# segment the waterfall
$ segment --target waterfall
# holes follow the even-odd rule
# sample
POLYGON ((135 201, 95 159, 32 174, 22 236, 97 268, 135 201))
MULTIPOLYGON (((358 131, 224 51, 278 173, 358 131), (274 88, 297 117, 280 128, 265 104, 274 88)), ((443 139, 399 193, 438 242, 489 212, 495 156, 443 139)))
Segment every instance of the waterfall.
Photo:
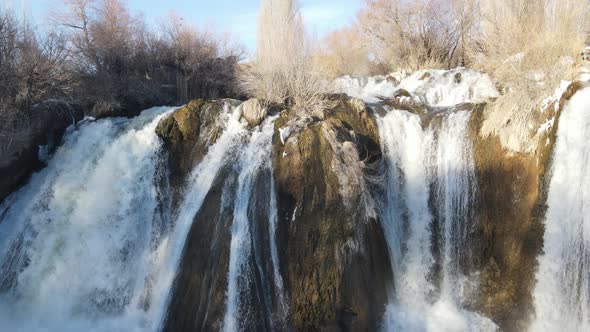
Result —
POLYGON ((182 254, 188 234, 193 223, 194 217, 201 207, 221 167, 228 162, 239 146, 242 139, 247 133, 245 124, 240 121, 241 114, 240 107, 232 109, 230 105, 226 103, 220 116, 224 117, 225 127, 220 137, 209 149, 202 161, 193 169, 187 182, 183 200, 175 215, 175 230, 167 240, 169 244, 165 249, 164 254, 166 267, 160 271, 159 277, 162 295, 158 297, 160 302, 157 307, 161 309, 156 315, 160 320, 158 326, 162 324, 168 306, 170 301, 171 289, 177 270, 182 258, 182 254))
POLYGON ((470 112, 444 112, 433 116, 428 126, 424 129, 419 116, 404 111, 388 110, 387 114, 378 119, 386 168, 386 193, 380 207, 382 224, 389 247, 394 275, 395 294, 387 307, 383 326, 385 331, 495 331, 495 326, 491 321, 463 308, 470 295, 465 290, 476 278, 462 273, 460 268, 464 253, 468 252, 467 239, 469 228, 473 220, 470 209, 476 186, 475 169, 469 132, 470 112))
POLYGON ((161 143, 155 133, 156 124, 171 110, 167 108, 154 108, 131 120, 118 118, 82 122, 77 129, 70 128, 64 143, 46 168, 32 177, 30 183, 7 199, 1 208, 0 223, 0 321, 4 329, 12 331, 105 331, 153 329, 158 322, 152 318, 156 307, 149 305, 153 298, 153 277, 162 266, 158 251, 164 240, 170 219, 166 217, 166 205, 159 193, 164 186, 157 185, 165 173, 159 151, 161 143))
POLYGON ((588 142, 590 135, 590 88, 585 88, 575 94, 564 109, 560 119, 553 159, 547 202, 548 209, 545 218, 544 253, 539 259, 539 266, 536 278, 537 282, 533 295, 534 299, 536 316, 530 327, 530 331, 590 331, 590 206, 586 203, 590 201, 590 149, 588 142))
POLYGON ((82 123, 77 130, 70 130, 63 144, 45 169, 33 176, 31 182, 6 200, 0 209, 0 319, 3 327, 13 331, 154 331, 160 329, 169 301, 170 291, 190 227, 221 166, 225 164, 248 133, 238 110, 226 104, 220 116, 224 122, 223 133, 192 172, 187 182, 183 200, 176 212, 170 211, 167 165, 155 129, 160 120, 173 110, 168 108, 157 108, 145 111, 133 120, 114 118, 82 123))
MULTIPOLYGON (((252 296, 250 286, 256 272, 251 270, 253 256, 258 256, 255 258, 257 271, 261 277, 265 274, 262 261, 267 259, 264 255, 253 253, 252 248, 257 246, 253 243, 252 227, 251 223, 262 222, 252 217, 257 213, 250 210, 253 203, 253 195, 259 194, 254 191, 265 189, 269 195, 268 214, 264 217, 268 218, 270 249, 270 258, 274 290, 277 295, 277 303, 280 311, 284 310, 283 287, 278 265, 278 255, 275 239, 276 233, 277 211, 276 194, 272 177, 272 167, 271 156, 275 117, 266 120, 261 127, 254 130, 243 148, 235 165, 235 170, 238 174, 238 186, 235 195, 233 210, 233 220, 231 228, 231 237, 226 306, 223 327, 223 331, 237 331, 242 329, 241 321, 247 319, 245 311, 250 310, 246 301, 248 296, 252 296), (269 188, 256 188, 255 184, 258 177, 270 175, 271 180, 266 182, 269 188)), ((258 302, 263 306, 272 305, 271 293, 267 290, 269 284, 262 285, 265 295, 263 300, 258 302)), ((278 319, 284 318, 285 312, 277 312, 278 319)), ((274 310, 258 308, 270 315, 274 310)))

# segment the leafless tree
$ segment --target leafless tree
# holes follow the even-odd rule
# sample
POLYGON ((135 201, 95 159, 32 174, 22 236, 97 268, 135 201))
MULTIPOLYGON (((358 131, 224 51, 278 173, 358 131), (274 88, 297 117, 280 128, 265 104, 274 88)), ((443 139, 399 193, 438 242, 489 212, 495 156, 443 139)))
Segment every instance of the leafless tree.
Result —
POLYGON ((297 0, 262 0, 258 20, 258 34, 256 60, 244 66, 240 76, 240 84, 245 93, 271 103, 289 104, 294 107, 304 116, 314 115, 321 116, 324 108, 329 104, 325 94, 328 90, 328 84, 325 79, 326 75, 313 55, 317 50, 317 46, 311 38, 305 34, 297 0))

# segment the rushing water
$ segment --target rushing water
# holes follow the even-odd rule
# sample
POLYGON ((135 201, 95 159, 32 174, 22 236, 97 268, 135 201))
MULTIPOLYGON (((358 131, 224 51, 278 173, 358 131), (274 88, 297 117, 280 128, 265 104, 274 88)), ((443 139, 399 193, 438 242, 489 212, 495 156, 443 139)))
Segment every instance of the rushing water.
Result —
MULTIPOLYGON (((272 140, 274 129, 274 118, 266 120, 261 128, 255 129, 241 152, 235 168, 238 173, 238 186, 235 196, 233 211, 233 220, 231 230, 230 258, 229 263, 227 300, 223 326, 223 330, 228 332, 240 330, 240 321, 248 317, 242 317, 241 312, 248 311, 247 304, 244 304, 244 297, 250 296, 249 291, 249 286, 254 274, 250 269, 253 255, 259 275, 264 275, 261 261, 269 258, 251 252, 254 245, 252 231, 253 213, 249 209, 255 189, 262 190, 254 187, 258 176, 272 174, 271 158, 272 140)), ((275 290, 279 297, 278 301, 281 306, 284 302, 282 298, 283 291, 282 279, 278 269, 278 257, 275 239, 277 216, 276 198, 274 188, 274 181, 268 181, 269 186, 268 191, 270 200, 267 215, 269 226, 270 252, 275 290)), ((259 301, 260 305, 268 306, 272 305, 271 295, 273 291, 265 290, 266 299, 259 301)), ((272 308, 262 311, 272 313, 272 308)), ((268 283, 261 288, 268 288, 268 283)))
POLYGON ((586 88, 573 96, 561 115, 555 148, 547 202, 548 208, 545 220, 544 253, 539 259, 539 267, 534 295, 536 318, 529 329, 535 332, 554 331, 590 331, 590 204, 590 147, 588 143, 590 138, 590 88, 586 88))
POLYGON ((384 331, 470 331, 495 330, 495 324, 477 314, 463 309, 464 302, 469 300, 467 291, 469 284, 477 282, 476 277, 463 275, 460 268, 464 253, 470 251, 467 245, 469 228, 473 220, 470 209, 476 186, 471 141, 468 136, 470 113, 466 112, 443 113, 435 116, 427 128, 423 127, 419 116, 402 111, 389 110, 386 115, 378 119, 387 171, 386 196, 380 210, 384 230, 389 247, 394 275, 395 294, 387 308, 384 323, 384 331))
POLYGON ((177 212, 170 211, 167 180, 168 172, 155 129, 159 121, 170 112, 170 108, 158 108, 145 111, 135 119, 108 119, 84 123, 66 135, 65 144, 59 149, 47 168, 35 175, 29 184, 6 200, 2 208, 0 232, 0 320, 2 327, 12 331, 152 331, 158 329, 165 314, 171 288, 190 226, 220 168, 227 160, 247 131, 238 110, 226 105, 220 117, 224 117, 224 132, 189 177, 183 201, 177 212))
POLYGON ((134 119, 113 118, 96 121, 86 120, 77 127, 69 129, 63 144, 44 170, 34 175, 30 183, 9 197, 0 208, 0 328, 12 331, 153 331, 161 329, 170 302, 171 290, 180 262, 188 233, 220 170, 226 165, 232 165, 237 179, 237 189, 224 191, 233 213, 224 331, 236 331, 242 327, 241 321, 251 319, 245 312, 251 311, 249 295, 253 279, 257 279, 263 299, 257 304, 268 307, 263 312, 269 316, 263 325, 273 328, 284 326, 286 307, 275 239, 278 219, 271 156, 274 118, 267 119, 262 126, 249 131, 241 117, 241 110, 226 103, 221 113, 222 133, 187 179, 179 206, 172 212, 166 155, 155 132, 158 122, 173 110, 169 108, 157 108, 145 111, 134 119), (264 211, 261 221, 255 210, 262 206, 264 211), (267 227, 262 233, 255 227, 267 227))
MULTIPOLYGON (((33 176, 29 183, 0 204, 0 329, 10 331, 155 331, 161 329, 188 234, 210 191, 223 169, 232 173, 224 182, 220 208, 231 215, 227 277, 224 309, 219 323, 223 330, 286 330, 287 308, 276 240, 278 224, 277 200, 271 159, 275 117, 267 118, 260 127, 248 129, 238 109, 227 104, 221 113, 222 133, 188 177, 179 205, 172 211, 166 155, 155 132, 158 122, 173 110, 169 108, 152 108, 133 119, 112 118, 96 121, 86 120, 66 133, 64 144, 49 161, 48 167, 33 176)), ((384 116, 377 116, 385 165, 384 179, 378 209, 394 272, 393 288, 382 324, 385 331, 493 331, 498 328, 488 319, 468 310, 477 296, 478 276, 470 270, 471 235, 477 222, 473 210, 478 196, 472 142, 469 134, 470 112, 449 110, 429 115, 428 119, 403 111, 388 109, 384 116)), ((536 316, 530 327, 530 331, 590 331, 590 236, 589 207, 584 203, 590 200, 590 87, 575 94, 561 115, 549 188, 544 239, 544 253, 540 258, 534 297, 536 316)), ((439 100, 453 100, 438 94, 439 100)))
POLYGON ((133 120, 111 119, 92 122, 86 121, 67 134, 64 145, 58 150, 47 168, 34 176, 29 184, 8 198, 2 208, 0 231, 0 321, 5 331, 128 331, 152 328, 158 323, 153 314, 159 309, 149 304, 157 294, 153 278, 163 265, 159 252, 166 236, 170 221, 166 214, 165 194, 158 192, 166 186, 157 186, 160 177, 165 183, 166 174, 159 152, 160 142, 155 133, 156 124, 170 109, 157 108, 146 111, 133 120))

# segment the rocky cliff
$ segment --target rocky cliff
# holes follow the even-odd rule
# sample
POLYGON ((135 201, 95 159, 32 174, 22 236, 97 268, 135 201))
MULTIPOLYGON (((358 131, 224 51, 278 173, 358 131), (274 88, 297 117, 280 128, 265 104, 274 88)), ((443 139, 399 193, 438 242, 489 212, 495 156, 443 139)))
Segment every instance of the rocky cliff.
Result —
MULTIPOLYGON (((292 110, 259 110, 261 103, 251 101, 248 113, 262 115, 249 122, 251 127, 259 126, 265 116, 276 116, 272 148, 272 174, 266 172, 255 181, 255 198, 250 209, 251 225, 255 239, 269 239, 269 221, 260 202, 268 202, 276 194, 278 217, 276 237, 280 270, 285 286, 287 317, 277 317, 276 308, 281 305, 274 299, 262 299, 270 292, 265 282, 273 272, 264 257, 270 257, 270 250, 265 241, 253 241, 254 252, 250 264, 258 271, 243 281, 250 294, 249 312, 240 312, 248 321, 244 327, 248 330, 274 330, 287 328, 310 331, 367 331, 379 328, 386 304, 395 291, 392 285, 393 274, 388 247, 375 205, 375 194, 378 190, 368 179, 378 176, 383 163, 379 131, 374 112, 384 112, 378 107, 369 108, 363 101, 335 94, 331 109, 325 110, 323 118, 298 118, 292 110)), ((535 282, 536 260, 542 249, 545 182, 558 121, 545 129, 531 132, 539 143, 526 152, 515 152, 504 147, 497 135, 483 134, 481 128, 489 112, 485 104, 464 104, 452 109, 472 112, 470 128, 478 189, 473 209, 474 226, 469 233, 469 258, 462 262, 464 271, 479 275, 478 297, 463 304, 469 309, 490 318, 504 331, 517 331, 525 329, 532 311, 531 292, 535 282)), ((199 212, 195 215, 176 280, 166 322, 166 330, 219 330, 223 325, 229 263, 232 215, 227 193, 237 190, 237 175, 231 165, 225 165, 220 171, 199 212)), ((175 112, 158 126, 157 133, 164 141, 168 155, 173 192, 182 193, 184 181, 190 171, 201 159, 223 129, 223 123, 217 120, 225 104, 238 105, 235 101, 195 101, 175 112)), ((549 103, 530 120, 536 128, 551 119, 558 119, 563 106, 581 85, 574 82, 563 95, 549 103)), ((442 118, 419 112, 424 126, 442 118)), ((436 251, 436 237, 431 247, 436 251)), ((181 195, 173 195, 173 200, 178 200, 181 195)))
MULTIPOLYGON (((277 242, 281 273, 284 279, 288 311, 285 324, 296 330, 373 330, 377 328, 384 310, 391 273, 387 247, 376 214, 366 207, 371 198, 363 175, 370 173, 370 166, 379 163, 380 157, 378 132, 374 120, 365 104, 357 100, 339 97, 334 108, 326 110, 324 119, 296 119, 291 111, 282 112, 276 122, 272 149, 273 173, 258 178, 255 183, 256 201, 269 201, 271 192, 267 189, 270 176, 274 176, 278 213, 277 242), (287 138, 284 130, 288 125, 291 132, 287 138)), ((222 324, 226 293, 231 219, 231 202, 223 201, 224 191, 236 191, 236 174, 228 164, 221 171, 208 194, 201 210, 195 215, 176 280, 166 322, 166 330, 218 330, 222 324)), ((219 114, 221 102, 194 101, 159 124, 157 131, 166 144, 169 155, 172 185, 177 192, 182 190, 182 179, 199 160, 215 137, 217 130, 213 121, 207 121, 219 114)), ((270 330, 278 324, 264 308, 270 305, 261 300, 267 263, 251 262, 263 268, 247 282, 255 296, 251 296, 253 312, 245 313, 249 321, 245 327, 249 330, 270 330)), ((254 208, 251 216, 253 232, 256 238, 268 238, 268 220, 262 216, 264 209, 254 208)), ((270 255, 263 241, 252 241, 257 251, 270 255)), ((270 306, 278 305, 271 300, 270 306)))
POLYGON ((490 317, 505 331, 525 331, 533 310, 532 290, 535 284, 535 274, 537 267, 537 258, 543 247, 543 220, 546 208, 545 203, 547 191, 546 185, 560 116, 565 104, 583 85, 579 82, 574 82, 561 94, 538 110, 534 111, 528 121, 529 128, 526 128, 531 142, 526 152, 513 151, 502 145, 499 135, 486 135, 481 133, 482 122, 490 115, 483 106, 477 109, 472 118, 472 136, 474 143, 479 195, 476 207, 477 228, 474 232, 472 250, 475 260, 471 269, 480 271, 481 285, 481 296, 475 305, 475 309, 490 317), (551 126, 542 127, 544 123, 551 123, 551 126))

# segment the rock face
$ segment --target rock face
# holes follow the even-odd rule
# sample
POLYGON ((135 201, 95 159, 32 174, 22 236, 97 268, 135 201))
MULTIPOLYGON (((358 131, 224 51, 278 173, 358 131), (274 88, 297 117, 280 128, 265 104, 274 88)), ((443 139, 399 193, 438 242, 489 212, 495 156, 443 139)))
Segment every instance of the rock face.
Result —
POLYGON ((261 124, 266 117, 268 113, 268 109, 257 99, 251 99, 241 104, 242 112, 242 116, 248 123, 251 128, 255 127, 261 124))
MULTIPOLYGON (((231 175, 231 165, 226 165, 214 183, 203 203, 203 207, 194 217, 193 226, 188 235, 181 264, 178 270, 164 328, 168 331, 203 330, 219 330, 223 314, 227 284, 226 280, 229 252, 230 227, 232 218, 231 209, 224 209, 220 202, 224 190, 231 190, 233 186, 224 186, 224 180, 231 175)), ((221 119, 223 107, 236 107, 240 101, 230 100, 223 100, 208 102, 196 100, 177 110, 159 123, 156 132, 163 139, 168 159, 172 206, 179 206, 185 187, 185 182, 193 167, 201 161, 206 154, 210 146, 216 142, 224 125, 221 119)))
MULTIPOLYGON (((271 199, 270 178, 274 179, 278 213, 276 241, 288 312, 283 329, 299 331, 371 331, 379 328, 387 300, 394 291, 391 284, 393 277, 387 245, 372 195, 374 187, 365 179, 377 174, 382 161, 379 131, 373 114, 364 102, 343 96, 333 96, 334 107, 324 111, 323 118, 298 118, 294 111, 285 110, 276 118, 272 149, 272 174, 265 172, 253 182, 255 198, 249 205, 249 218, 254 238, 268 240, 270 235, 262 206, 271 199)), ((507 150, 497 135, 482 134, 482 124, 486 115, 486 105, 461 104, 454 109, 472 111, 470 132, 473 144, 477 181, 477 198, 473 209, 474 227, 470 232, 469 259, 462 263, 464 272, 477 272, 480 282, 476 298, 466 304, 467 308, 490 318, 504 331, 525 331, 533 309, 532 296, 538 255, 542 252, 546 172, 549 168, 559 114, 565 103, 581 85, 573 84, 561 99, 545 107, 556 111, 539 112, 532 121, 539 125, 554 117, 556 123, 537 141, 545 142, 525 153, 507 150)), ((236 191, 238 176, 230 163, 221 169, 199 212, 195 215, 176 280, 165 326, 166 331, 193 330, 218 330, 222 327, 225 310, 234 202, 227 193, 236 191)), ((158 125, 158 134, 163 138, 168 154, 173 192, 181 192, 186 175, 204 156, 223 128, 218 119, 223 105, 238 103, 227 101, 210 102, 196 101, 178 110, 158 125)), ((271 313, 276 303, 264 301, 265 279, 269 273, 269 263, 259 258, 271 255, 265 241, 252 241, 254 256, 250 262, 257 272, 243 279, 240 284, 251 293, 244 325, 245 331, 277 330, 271 313)), ((242 115, 251 127, 260 125, 266 115, 256 100, 242 106, 242 115)), ((435 108, 421 118, 424 124, 440 120, 435 108)))
MULTIPOLYGON (((341 100, 336 107, 324 113, 325 120, 311 123, 299 133, 290 136, 284 146, 275 146, 274 163, 275 167, 274 174, 277 185, 280 224, 280 259, 288 291, 290 322, 294 330, 308 331, 323 330, 376 330, 382 316, 387 295, 388 283, 392 275, 386 243, 378 221, 370 210, 370 198, 362 178, 368 165, 380 161, 379 136, 376 124, 366 107, 355 101, 341 100)), ((276 124, 279 129, 289 122, 290 113, 283 113, 276 124)))
POLYGON ((39 159, 39 150, 40 146, 45 146, 47 151, 51 153, 58 147, 61 142, 62 137, 67 127, 82 119, 83 114, 78 106, 72 106, 54 102, 48 102, 37 106, 34 110, 34 114, 30 120, 30 132, 32 133, 23 139, 15 140, 8 151, 3 151, 0 155, 0 202, 27 181, 31 174, 44 166, 44 161, 39 159))
POLYGON ((220 117, 223 107, 236 106, 241 102, 235 100, 227 99, 222 101, 207 102, 200 100, 196 100, 177 110, 170 116, 162 120, 156 129, 158 136, 161 137, 168 152, 171 187, 181 189, 185 179, 195 165, 203 158, 211 144, 215 143, 222 129, 223 124, 220 117))
MULTIPOLYGON (((282 277, 289 309, 283 329, 314 331, 319 330, 376 330, 383 315, 392 275, 387 246, 376 215, 371 209, 369 189, 363 177, 380 159, 378 130, 375 121, 364 103, 346 98, 339 101, 337 106, 325 112, 325 120, 309 119, 292 130, 283 145, 279 130, 294 122, 295 112, 285 110, 276 121, 272 157, 274 174, 261 174, 254 183, 252 207, 249 217, 254 239, 269 239, 268 222, 260 205, 270 200, 269 179, 274 176, 278 213, 276 241, 282 277)), ((237 175, 231 165, 226 165, 219 173, 200 210, 194 217, 176 279, 164 329, 168 331, 201 330, 219 330, 222 326, 225 309, 233 211, 233 202, 226 193, 236 191, 237 175)), ((158 131, 168 149, 173 191, 179 191, 187 174, 206 152, 207 142, 215 139, 216 125, 203 119, 214 118, 221 102, 207 103, 198 100, 179 110, 160 123, 158 131)), ((268 272, 268 262, 255 260, 255 274, 243 280, 251 296, 244 328, 251 331, 277 330, 275 323, 270 317, 268 303, 264 302, 264 279, 268 272)), ((254 257, 271 257, 265 241, 253 241, 254 257)))
MULTIPOLYGON (((481 296, 475 309, 494 320, 505 331, 523 331, 527 329, 529 319, 533 312, 532 291, 534 287, 538 255, 542 252, 543 240, 543 218, 545 211, 546 180, 545 176, 550 166, 550 160, 557 130, 557 124, 544 133, 539 146, 533 149, 533 153, 514 152, 503 147, 499 137, 492 135, 485 136, 480 135, 482 122, 485 115, 484 108, 479 108, 472 118, 472 136, 474 140, 474 151, 478 181, 479 201, 475 209, 478 223, 472 248, 472 252, 475 258, 475 265, 469 268, 481 271, 481 296)), ((580 87, 580 83, 573 83, 559 101, 546 106, 547 110, 535 114, 538 118, 530 121, 541 125, 547 116, 553 116, 557 121, 565 103, 580 87)))

